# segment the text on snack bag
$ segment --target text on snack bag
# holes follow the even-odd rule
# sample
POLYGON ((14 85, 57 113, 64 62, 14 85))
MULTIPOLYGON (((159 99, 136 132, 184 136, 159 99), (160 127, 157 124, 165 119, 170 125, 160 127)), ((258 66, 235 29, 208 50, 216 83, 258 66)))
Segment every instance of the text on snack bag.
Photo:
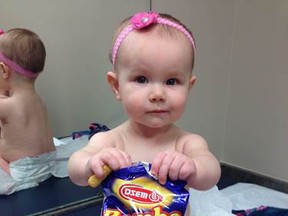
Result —
POLYGON ((146 204, 153 204, 157 203, 162 202, 163 198, 162 196, 155 191, 144 188, 142 186, 134 184, 123 184, 119 189, 120 196, 127 200, 128 200, 139 203, 146 204))
MULTIPOLYGON (((125 216, 182 216, 181 212, 177 211, 174 211, 169 213, 165 211, 162 210, 164 209, 160 206, 158 206, 153 208, 152 208, 150 212, 141 213, 125 214, 125 216)), ((104 215, 102 216, 123 216, 119 210, 115 209, 107 209, 104 213, 104 215)))

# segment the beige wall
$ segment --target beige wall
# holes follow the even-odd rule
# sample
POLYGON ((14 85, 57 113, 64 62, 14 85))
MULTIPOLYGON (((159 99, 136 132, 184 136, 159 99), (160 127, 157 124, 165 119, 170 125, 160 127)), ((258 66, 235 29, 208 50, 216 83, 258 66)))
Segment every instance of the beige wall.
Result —
MULTIPOLYGON (((152 0, 152 8, 157 11, 170 13, 184 22, 194 33, 197 46, 196 66, 194 71, 198 80, 191 93, 184 117, 178 123, 187 130, 198 133, 205 137, 216 156, 224 162, 280 179, 288 181, 288 100, 287 96, 288 88, 288 42, 288 0, 178 0, 152 0)), ((45 72, 38 78, 37 89, 47 103, 55 136, 65 136, 76 130, 85 130, 90 122, 100 122, 112 127, 126 119, 120 105, 115 100, 105 81, 105 73, 111 67, 107 57, 110 46, 113 28, 120 20, 136 11, 149 9, 151 1, 116 0, 48 0, 12 0, 6 1, 0 0, 0 27, 7 29, 14 27, 27 27, 37 32, 46 44, 48 54, 45 72)))

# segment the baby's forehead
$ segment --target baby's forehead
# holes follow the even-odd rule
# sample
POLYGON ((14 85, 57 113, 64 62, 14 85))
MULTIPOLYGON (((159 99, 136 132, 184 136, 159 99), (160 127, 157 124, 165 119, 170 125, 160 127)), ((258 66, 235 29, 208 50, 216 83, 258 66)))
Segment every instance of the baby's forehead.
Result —
POLYGON ((158 51, 158 49, 165 50, 169 50, 167 55, 171 55, 171 49, 175 50, 175 52, 179 52, 179 49, 181 49, 183 53, 187 54, 188 58, 192 59, 194 58, 193 53, 193 48, 189 40, 182 34, 176 31, 172 32, 168 32, 158 31, 158 29, 146 31, 134 31, 129 34, 122 43, 118 54, 120 59, 124 57, 128 54, 129 56, 133 51, 137 55, 137 50, 141 52, 146 49, 146 53, 158 51))
MULTIPOLYGON (((146 36, 150 35, 157 36, 161 38, 175 38, 179 39, 181 38, 186 39, 186 36, 180 31, 170 26, 165 25, 161 24, 156 24, 158 25, 154 25, 146 29, 136 31, 132 31, 137 34, 146 36)), ((187 42, 189 42, 187 38, 187 42)))
POLYGON ((128 48, 133 47, 134 45, 139 43, 139 41, 144 42, 150 42, 154 40, 160 40, 166 42, 177 44, 178 43, 187 43, 187 47, 191 47, 191 53, 193 50, 193 48, 190 42, 185 35, 177 30, 170 27, 168 27, 164 25, 159 25, 157 26, 162 26, 161 28, 157 27, 153 27, 146 30, 134 31, 129 34, 122 43, 120 48, 120 50, 122 46, 128 48))
POLYGON ((119 49, 118 54, 118 61, 122 60, 128 56, 131 56, 132 52, 135 54, 136 49, 140 51, 143 49, 148 50, 148 46, 150 48, 151 52, 153 52, 158 49, 164 49, 168 46, 171 47, 170 45, 174 46, 178 51, 177 47, 181 47, 184 49, 183 52, 186 53, 188 58, 191 59, 192 69, 194 64, 194 56, 193 47, 191 43, 184 34, 180 31, 172 27, 160 24, 158 24, 148 28, 139 30, 135 30, 129 33, 123 41, 119 49), (154 43, 155 47, 150 45, 154 43))
POLYGON ((186 68, 191 65, 192 61, 192 48, 190 48, 188 42, 174 38, 163 38, 157 34, 150 35, 150 33, 146 35, 134 33, 129 34, 127 37, 119 51, 118 59, 116 63, 122 66, 128 67, 137 67, 141 66, 148 67, 148 71, 152 68, 165 67, 165 70, 169 70, 173 68, 180 68, 182 72, 182 68, 186 68))

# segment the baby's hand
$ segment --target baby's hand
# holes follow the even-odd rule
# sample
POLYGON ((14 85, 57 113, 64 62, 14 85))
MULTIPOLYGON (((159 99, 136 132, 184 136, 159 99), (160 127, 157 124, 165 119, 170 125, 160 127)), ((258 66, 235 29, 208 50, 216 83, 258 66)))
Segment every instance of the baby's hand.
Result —
POLYGON ((86 167, 87 165, 88 172, 93 173, 98 179, 103 180, 105 177, 105 173, 103 169, 104 165, 108 166, 111 170, 117 170, 131 165, 132 164, 130 156, 125 152, 116 148, 106 148, 91 157, 88 161, 86 167))
POLYGON ((194 178, 196 174, 196 168, 195 163, 192 159, 181 153, 174 151, 172 152, 162 152, 158 154, 155 158, 152 163, 152 167, 151 169, 152 175, 156 176, 161 184, 165 184, 168 176, 170 180, 178 180, 178 179, 187 181, 188 185, 190 185, 194 178))

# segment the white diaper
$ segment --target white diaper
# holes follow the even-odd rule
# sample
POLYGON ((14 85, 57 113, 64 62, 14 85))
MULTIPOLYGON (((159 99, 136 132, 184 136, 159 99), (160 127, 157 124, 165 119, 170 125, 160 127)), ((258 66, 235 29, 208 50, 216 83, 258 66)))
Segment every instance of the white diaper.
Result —
POLYGON ((3 195, 3 194, 8 195, 14 192, 33 187, 37 186, 41 182, 51 177, 54 171, 55 167, 56 151, 46 153, 36 156, 32 157, 28 157, 14 161, 9 164, 10 172, 11 176, 9 175, 0 168, 0 194, 3 195))

